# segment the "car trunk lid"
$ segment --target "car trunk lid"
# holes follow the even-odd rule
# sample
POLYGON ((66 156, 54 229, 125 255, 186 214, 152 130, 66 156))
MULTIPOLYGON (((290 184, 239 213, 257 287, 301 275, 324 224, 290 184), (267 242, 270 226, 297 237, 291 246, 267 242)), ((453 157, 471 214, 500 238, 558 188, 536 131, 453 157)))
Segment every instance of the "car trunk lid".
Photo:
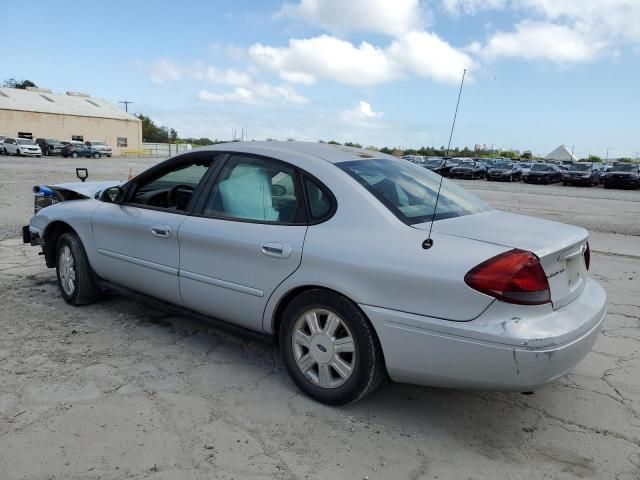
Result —
MULTIPOLYGON (((557 309, 566 305, 578 296, 584 287, 588 274, 584 257, 588 233, 585 229, 556 222, 496 210, 437 221, 433 224, 433 232, 456 236, 528 251, 538 256, 549 283, 553 308, 557 309)), ((429 222, 428 222, 413 227, 429 231, 429 222)))

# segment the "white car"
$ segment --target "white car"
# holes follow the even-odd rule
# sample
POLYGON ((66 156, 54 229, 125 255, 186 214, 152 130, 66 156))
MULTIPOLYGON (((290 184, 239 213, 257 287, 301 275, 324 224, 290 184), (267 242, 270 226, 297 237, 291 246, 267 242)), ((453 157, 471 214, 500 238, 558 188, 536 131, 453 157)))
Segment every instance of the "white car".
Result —
POLYGON ((165 307, 203 315, 270 337, 279 343, 285 365, 297 387, 315 399, 332 405, 360 400, 387 376, 396 381, 437 386, 529 391, 564 375, 581 361, 597 339, 606 311, 606 292, 589 274, 588 231, 575 226, 498 211, 450 181, 418 165, 379 152, 333 145, 297 142, 241 142, 201 148, 160 163, 127 182, 76 183, 33 187, 43 201, 22 234, 26 243, 42 246, 47 267, 56 268, 62 297, 75 306, 95 301, 102 287, 160 299, 165 307))
POLYGON ((6 135, 0 135, 0 154, 4 155, 5 153, 4 147, 3 144, 4 140, 7 138, 6 135))
POLYGON ((94 149, 94 150, 99 152, 101 156, 105 156, 110 157, 112 156, 112 151, 111 147, 104 142, 98 141, 85 141, 85 145, 94 149))
POLYGON ((5 138, 3 142, 4 152, 8 155, 42 157, 42 152, 39 146, 31 139, 19 138, 5 138))

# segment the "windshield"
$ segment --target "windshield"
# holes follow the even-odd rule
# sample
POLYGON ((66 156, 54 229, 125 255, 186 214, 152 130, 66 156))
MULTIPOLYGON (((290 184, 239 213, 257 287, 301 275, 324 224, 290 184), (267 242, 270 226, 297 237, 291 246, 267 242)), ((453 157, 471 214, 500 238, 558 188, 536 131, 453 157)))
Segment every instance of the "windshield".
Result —
POLYGON ((573 164, 569 166, 568 171, 587 171, 591 170, 592 166, 588 164, 573 164))
POLYGON ((59 140, 55 139, 46 139, 46 142, 51 143, 60 143, 59 140))
POLYGON ((104 142, 100 142, 94 141, 89 143, 91 143, 91 145, 96 146, 102 146, 106 144, 104 142))
POLYGON ((531 171, 536 171, 547 172, 552 170, 552 167, 548 165, 540 164, 536 164, 531 167, 531 171))
POLYGON ((384 159, 373 159, 342 162, 336 165, 356 180, 401 220, 410 225, 436 220, 461 216, 487 211, 493 209, 474 195, 466 191, 454 183, 440 177, 429 170, 408 163, 384 159), (434 208, 439 185, 442 180, 442 186, 437 211, 434 217, 434 208))
POLYGON ((470 167, 474 166, 475 162, 473 161, 463 161, 457 166, 462 167, 470 167))
POLYGON ((522 163, 520 164, 522 168, 531 168, 532 163, 522 163))
POLYGON ((428 167, 437 167, 441 165, 442 161, 438 159, 434 160, 429 160, 425 162, 425 165, 428 167))
POLYGON ((498 169, 512 169, 512 163, 502 162, 497 162, 493 167, 493 168, 498 169))
POLYGON ((16 142, 20 145, 32 145, 36 144, 32 141, 34 140, 26 139, 17 139, 16 142))
POLYGON ((639 170, 637 169, 639 168, 635 165, 630 163, 618 163, 620 164, 615 164, 611 167, 611 171, 630 172, 639 170))

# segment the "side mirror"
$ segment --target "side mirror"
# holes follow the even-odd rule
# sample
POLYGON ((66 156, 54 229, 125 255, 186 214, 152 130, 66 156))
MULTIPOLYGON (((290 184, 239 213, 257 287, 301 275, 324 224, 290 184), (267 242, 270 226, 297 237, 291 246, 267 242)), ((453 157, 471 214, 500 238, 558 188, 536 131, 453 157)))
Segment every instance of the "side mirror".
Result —
POLYGON ((272 185, 272 196, 277 197, 284 196, 288 193, 285 187, 281 185, 272 185))
POLYGON ((124 198, 125 191, 119 186, 114 186, 104 190, 100 195, 100 200, 107 203, 120 203, 124 198))
POLYGON ((85 182, 88 177, 88 172, 87 168, 76 168, 76 174, 77 178, 81 180, 83 182, 85 182))

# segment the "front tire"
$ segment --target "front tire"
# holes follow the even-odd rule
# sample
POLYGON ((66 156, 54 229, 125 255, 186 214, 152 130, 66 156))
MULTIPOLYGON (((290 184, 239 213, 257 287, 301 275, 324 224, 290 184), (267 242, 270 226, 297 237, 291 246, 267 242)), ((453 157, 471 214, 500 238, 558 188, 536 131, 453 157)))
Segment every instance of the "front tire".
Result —
POLYGON ((75 152, 74 151, 71 155, 71 157, 75 159, 76 158, 78 157, 78 154, 75 152))
POLYGON ((357 401, 372 392, 380 383, 385 376, 383 356, 379 341, 372 326, 359 308, 345 297, 332 292, 317 289, 305 292, 294 299, 285 309, 279 333, 280 345, 284 362, 289 374, 296 385, 306 394, 319 402, 331 405, 341 405, 357 401))
POLYGON ((93 158, 96 159, 100 158, 101 155, 100 154, 96 152, 95 154, 94 152, 93 158))
POLYGON ((98 296, 99 290, 92 270, 80 239, 73 233, 64 233, 58 240, 56 252, 56 270, 59 286, 63 299, 68 303, 74 305, 82 305, 94 302, 98 296))

